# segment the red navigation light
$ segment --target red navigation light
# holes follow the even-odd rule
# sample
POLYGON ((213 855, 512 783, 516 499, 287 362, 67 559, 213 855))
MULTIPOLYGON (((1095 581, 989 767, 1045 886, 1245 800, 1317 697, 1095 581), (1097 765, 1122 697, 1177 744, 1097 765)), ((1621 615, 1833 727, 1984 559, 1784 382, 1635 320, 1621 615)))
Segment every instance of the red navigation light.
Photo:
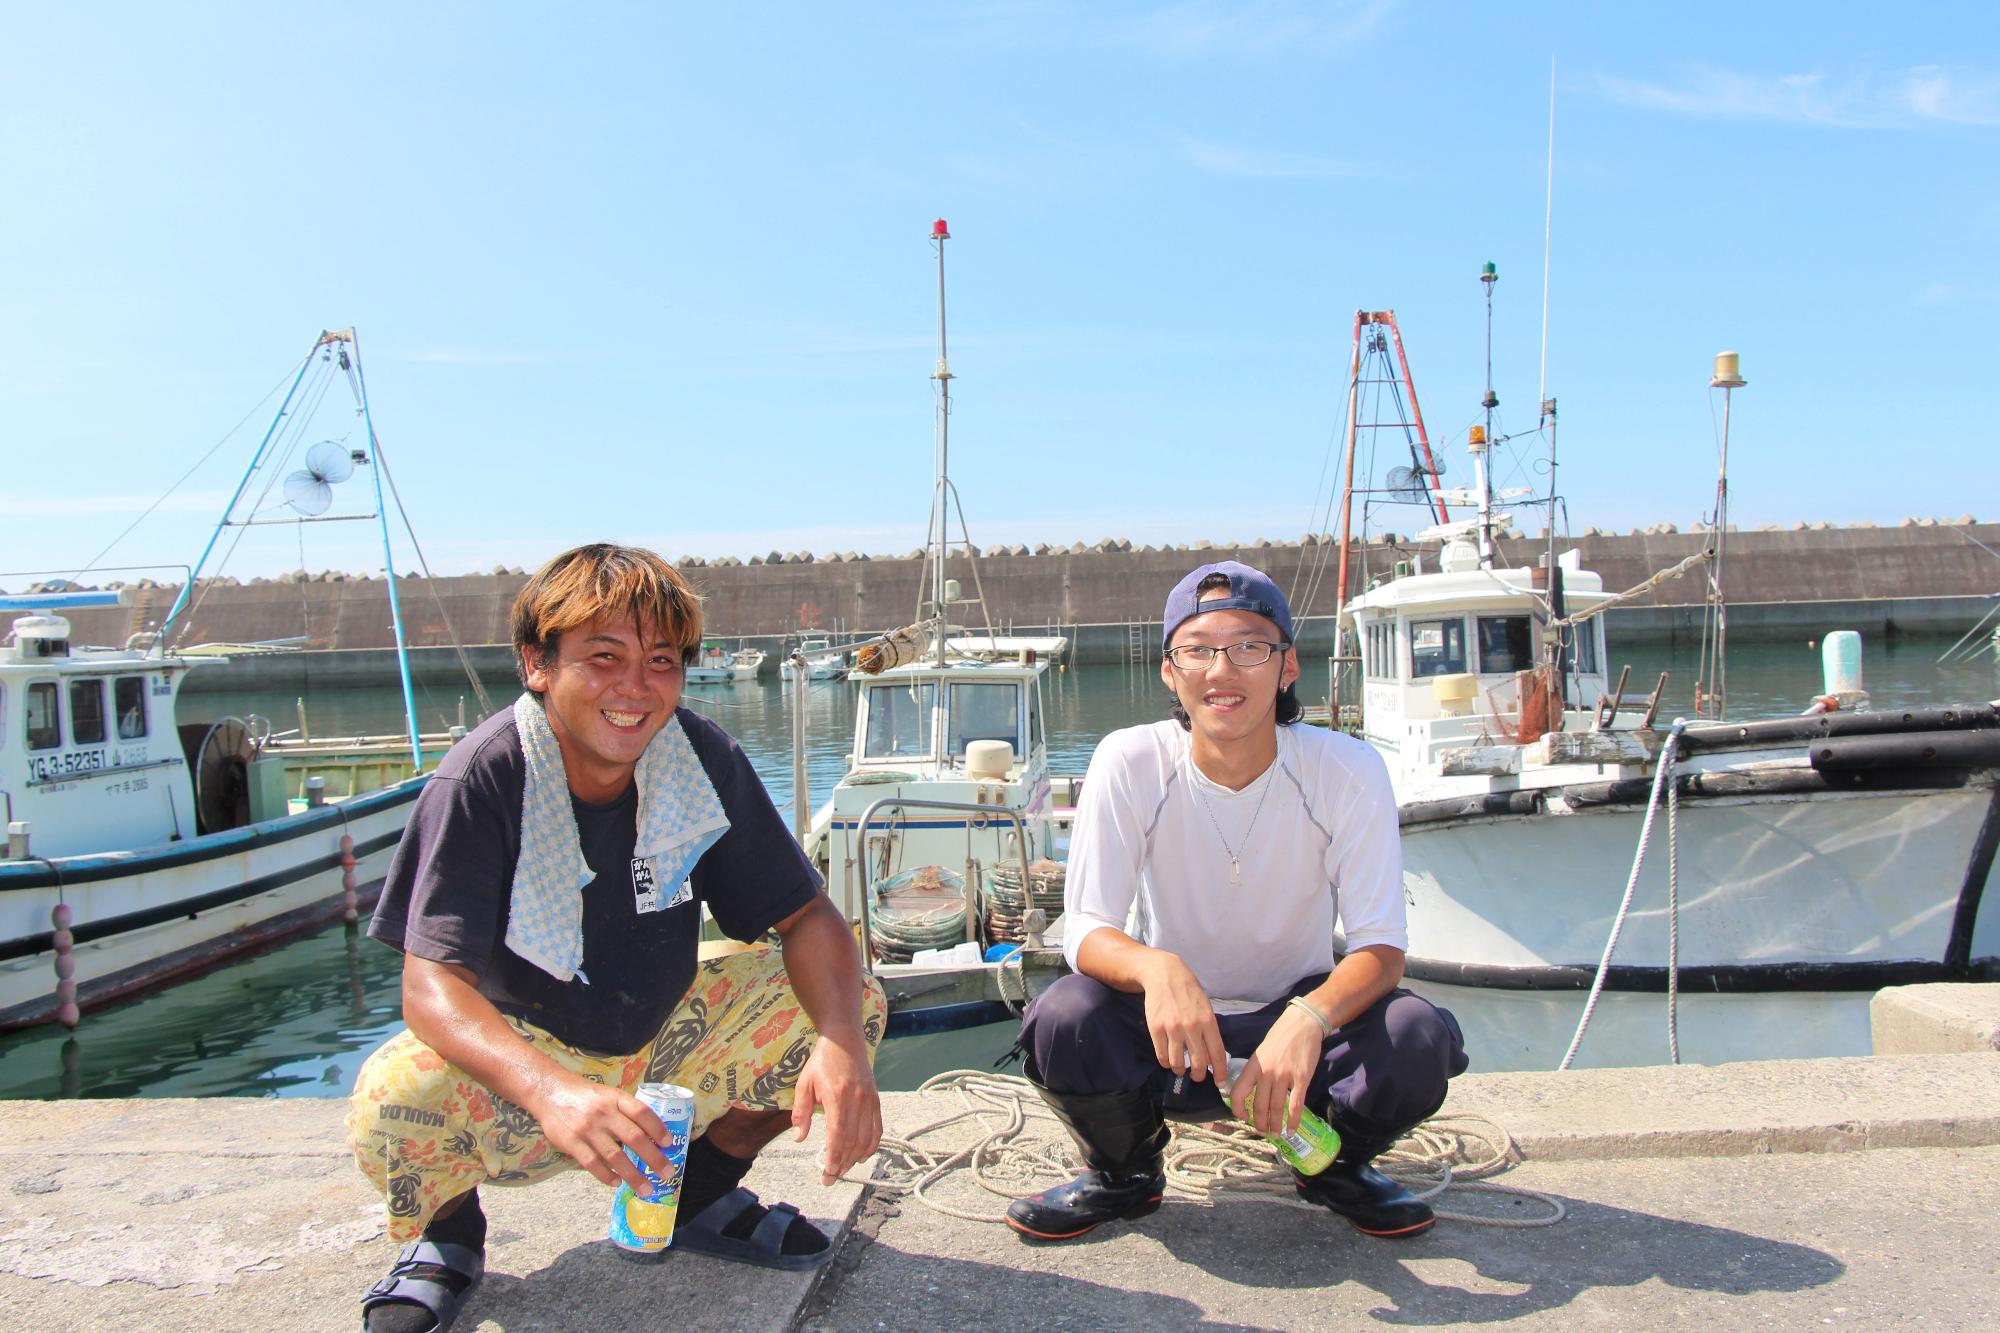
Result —
POLYGON ((933 239, 950 239, 947 223, 944 219, 937 219, 934 223, 932 233, 933 239))

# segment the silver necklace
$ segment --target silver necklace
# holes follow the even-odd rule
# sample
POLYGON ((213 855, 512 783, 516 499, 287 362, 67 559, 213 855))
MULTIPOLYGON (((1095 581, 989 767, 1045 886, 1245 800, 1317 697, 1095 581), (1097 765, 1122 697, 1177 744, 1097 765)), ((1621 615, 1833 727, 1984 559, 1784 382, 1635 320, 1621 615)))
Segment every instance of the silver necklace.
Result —
MULTIPOLYGON (((1238 852, 1231 847, 1201 789, 1200 780, 1191 776, 1190 785, 1231 861, 1230 884, 1241 885, 1240 858, 1238 852)), ((1243 847, 1247 850, 1263 806, 1275 781, 1269 768, 1264 775, 1267 779, 1243 838, 1243 847)), ((1195 767, 1190 753, 1189 759, 1190 767, 1195 767)), ((1277 766, 1274 758, 1272 769, 1277 766)))

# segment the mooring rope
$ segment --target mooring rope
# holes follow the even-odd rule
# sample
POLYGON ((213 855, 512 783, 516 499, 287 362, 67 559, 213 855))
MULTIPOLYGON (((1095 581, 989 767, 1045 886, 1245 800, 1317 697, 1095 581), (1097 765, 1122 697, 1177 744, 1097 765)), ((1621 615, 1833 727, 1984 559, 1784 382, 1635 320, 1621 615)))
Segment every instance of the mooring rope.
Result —
MULTIPOLYGON (((1677 791, 1673 774, 1676 747, 1687 724, 1685 719, 1675 719, 1659 753, 1654 783, 1643 819, 1631 872, 1609 934, 1582 1014, 1567 1050, 1558 1067, 1559 1071, 1569 1069, 1576 1056, 1602 994, 1614 953, 1631 908, 1643 865, 1655 817, 1663 790, 1677 791)), ((1677 949, 1677 929, 1672 941, 1677 949)), ((1677 1055, 1677 1036, 1674 1040, 1677 1055)))
MULTIPOLYGON (((963 1069, 928 1078, 917 1091, 939 1099, 941 1115, 902 1135, 883 1135, 882 1162, 874 1179, 848 1178, 852 1182, 913 1197, 940 1214, 974 1222, 1001 1223, 1005 1214, 939 1196, 956 1182, 967 1181, 978 1190, 1011 1201, 1074 1177, 1083 1167, 1066 1132, 1026 1078, 963 1069)), ((1487 1180, 1517 1164, 1519 1155, 1506 1129, 1480 1116, 1438 1116, 1424 1123, 1376 1160, 1377 1165, 1426 1201, 1454 1190, 1454 1198, 1480 1193, 1529 1200, 1546 1207, 1546 1215, 1520 1218, 1434 1207, 1438 1217, 1484 1226, 1535 1227, 1554 1225, 1566 1216, 1565 1204, 1546 1193, 1487 1180)), ((1241 1122, 1228 1120, 1205 1124, 1174 1124, 1164 1169, 1170 1189, 1201 1203, 1227 1195, 1264 1194, 1301 1208, 1320 1208, 1297 1197, 1289 1170, 1280 1164, 1269 1142, 1241 1122)))

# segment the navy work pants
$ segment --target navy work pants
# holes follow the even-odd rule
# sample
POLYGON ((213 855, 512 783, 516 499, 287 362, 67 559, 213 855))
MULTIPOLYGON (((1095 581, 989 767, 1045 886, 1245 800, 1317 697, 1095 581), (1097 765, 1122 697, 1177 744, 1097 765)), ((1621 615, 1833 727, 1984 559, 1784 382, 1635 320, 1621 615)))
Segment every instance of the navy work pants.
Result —
MULTIPOLYGON (((1305 1098, 1311 1108, 1383 1137, 1393 1137, 1438 1111, 1445 1098, 1448 1080, 1468 1068, 1461 1031, 1452 1013, 1399 988, 1335 1031, 1323 1044, 1321 1060, 1305 1098)), ((1182 1119, 1216 1119, 1229 1114, 1211 1079, 1179 1078, 1158 1063, 1146 1023, 1143 995, 1117 991, 1090 977, 1075 973, 1058 979, 1033 1002, 1026 1015, 1021 1043, 1031 1057, 1034 1080, 1052 1093, 1082 1096, 1147 1088, 1169 1114, 1182 1119)), ((1283 997, 1251 1013, 1216 1015, 1222 1041, 1230 1056, 1250 1057, 1283 1011, 1288 996, 1307 994, 1325 981, 1326 973, 1300 979, 1283 997)))

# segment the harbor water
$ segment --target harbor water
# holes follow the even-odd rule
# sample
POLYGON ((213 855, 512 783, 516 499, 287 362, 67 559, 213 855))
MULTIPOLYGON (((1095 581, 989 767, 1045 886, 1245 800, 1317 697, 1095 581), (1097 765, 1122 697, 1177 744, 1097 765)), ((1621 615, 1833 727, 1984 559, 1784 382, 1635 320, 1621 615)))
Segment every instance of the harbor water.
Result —
MULTIPOLYGON (((344 1097, 365 1055, 400 1028, 399 954, 338 926, 122 1004, 87 1014, 73 1034, 50 1025, 0 1037, 0 1098, 249 1096, 344 1097)), ((1151 663, 1050 670, 1044 696, 1053 771, 1081 774, 1098 739, 1109 730, 1165 716, 1165 695, 1151 663)), ((1951 640, 1906 638, 1865 645, 1866 682, 1877 708, 1983 701, 2000 696, 2000 671, 1990 653, 1971 664, 1939 667, 1935 660, 1951 640)), ((788 692, 773 678, 753 683, 689 687, 684 700, 735 735, 789 820, 792 764, 788 692)), ((1741 718, 1796 713, 1821 689, 1818 645, 1748 644, 1730 653, 1730 714, 1741 718)), ((941 1069, 987 1066, 1010 1047, 1016 1025, 1003 1023, 963 1032, 901 1038, 885 1043, 877 1066, 884 1088, 907 1089, 941 1069)), ((810 686, 807 772, 812 797, 822 801, 846 765, 856 686, 820 681, 810 686)), ((395 690, 313 691, 305 702, 308 724, 319 735, 400 732, 403 708, 395 690)), ((1611 652, 1613 667, 1632 662, 1628 693, 1649 690, 1661 670, 1670 673, 1662 718, 1690 713, 1694 652, 1639 642, 1611 652)), ((295 695, 200 691, 198 681, 181 695, 183 722, 257 712, 281 730, 298 724, 295 695)), ((434 688, 418 692, 421 726, 440 730, 458 720, 459 694, 434 688)), ((1299 693, 1308 704, 1322 700, 1327 664, 1307 662, 1299 693)), ((520 685, 510 679, 485 682, 496 706, 510 704, 520 685)), ((1477 1015, 1460 1014, 1476 1061, 1479 1047, 1477 1015)))

